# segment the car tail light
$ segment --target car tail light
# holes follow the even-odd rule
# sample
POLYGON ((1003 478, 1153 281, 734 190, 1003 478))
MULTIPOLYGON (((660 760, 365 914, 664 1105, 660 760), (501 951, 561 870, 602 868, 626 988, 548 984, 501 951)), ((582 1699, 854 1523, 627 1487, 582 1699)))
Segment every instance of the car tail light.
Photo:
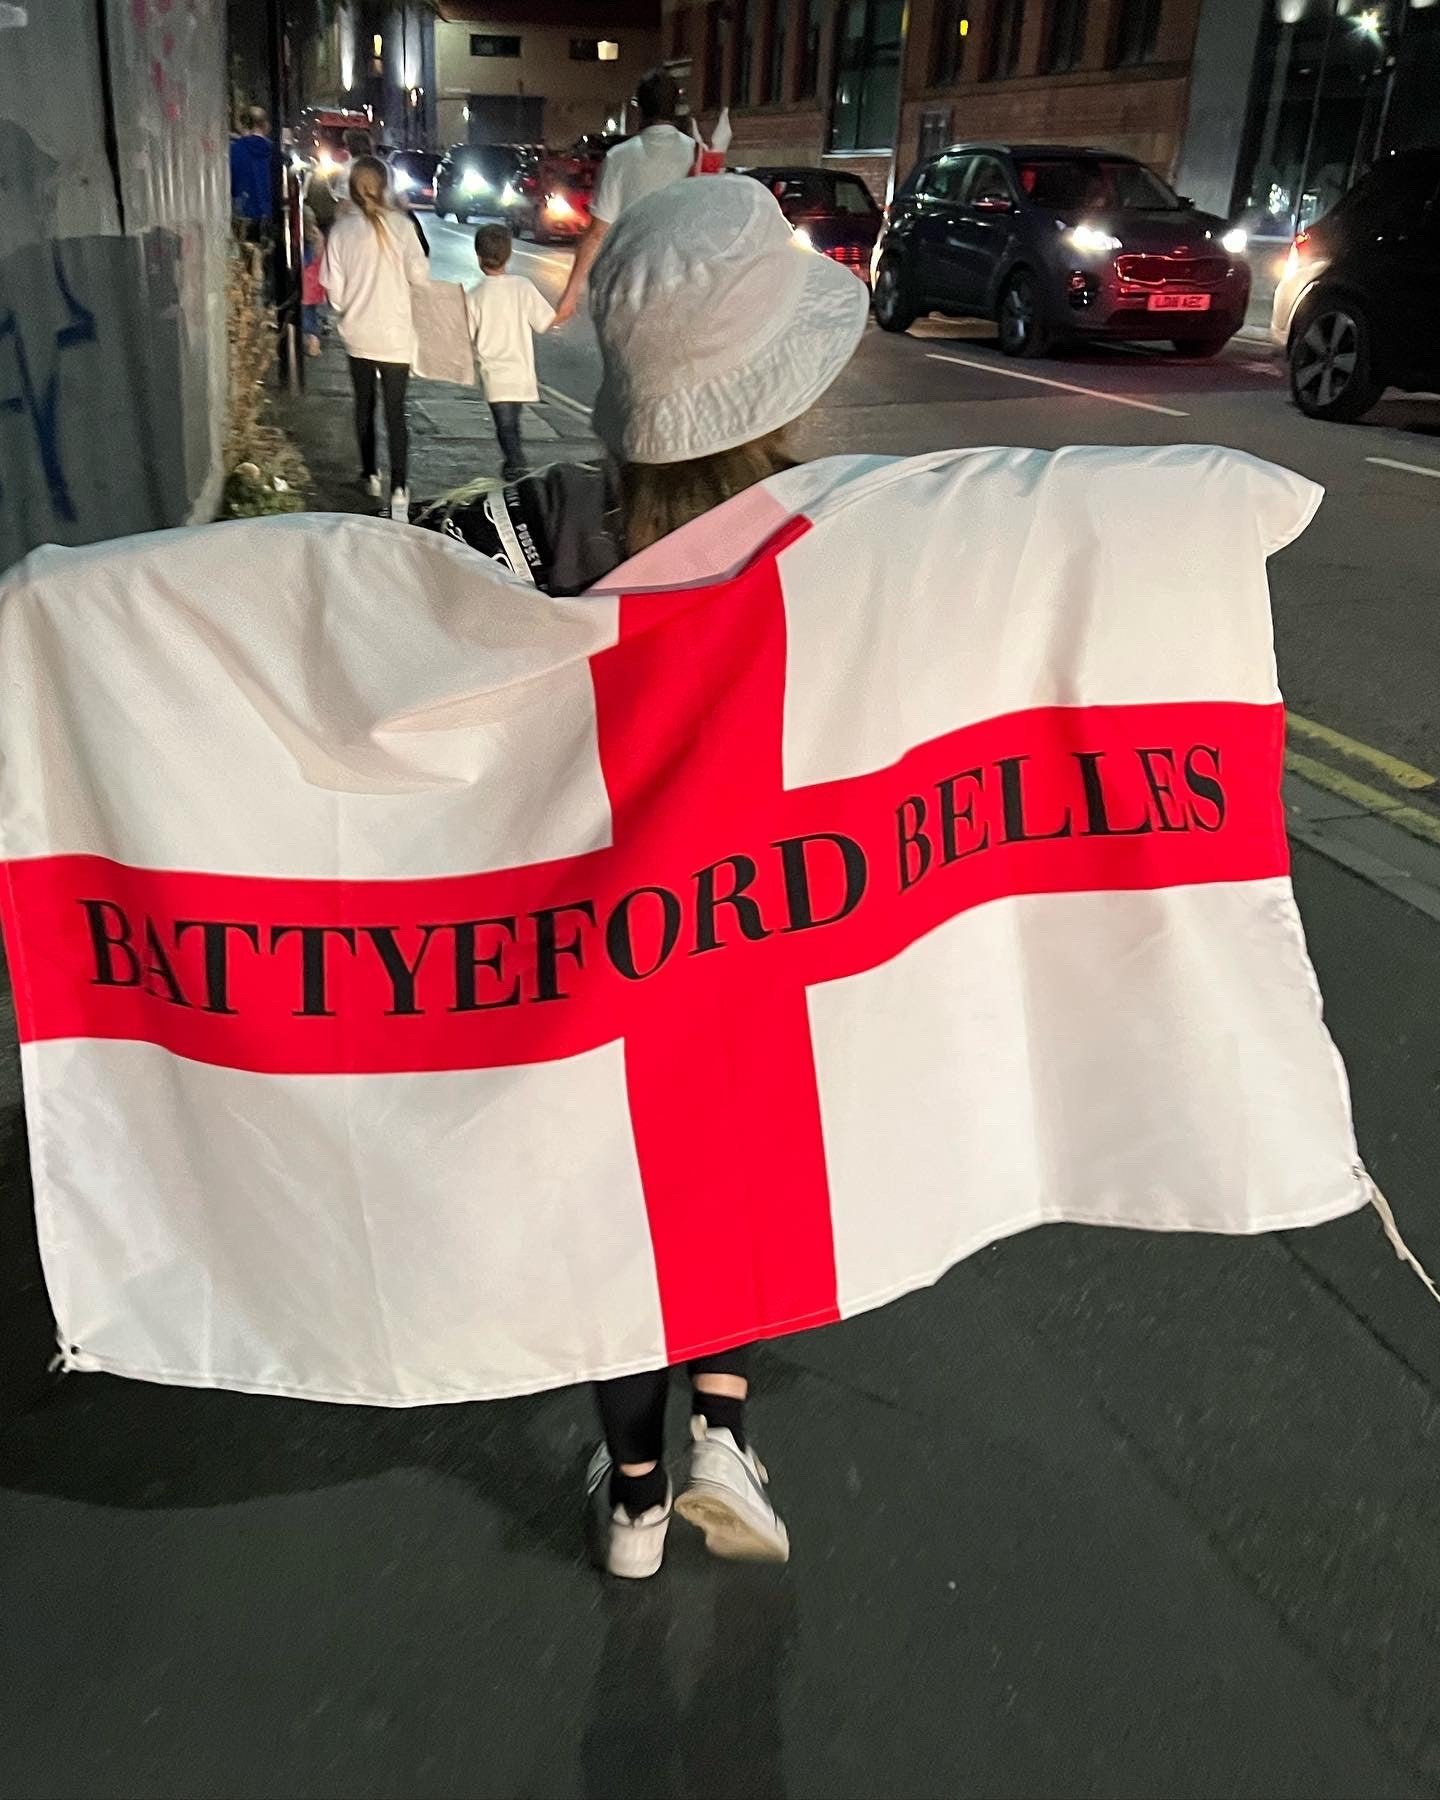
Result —
POLYGON ((1289 276, 1295 273, 1301 261, 1307 253, 1310 245, 1310 234, 1303 229, 1294 238, 1284 265, 1284 275, 1289 276))

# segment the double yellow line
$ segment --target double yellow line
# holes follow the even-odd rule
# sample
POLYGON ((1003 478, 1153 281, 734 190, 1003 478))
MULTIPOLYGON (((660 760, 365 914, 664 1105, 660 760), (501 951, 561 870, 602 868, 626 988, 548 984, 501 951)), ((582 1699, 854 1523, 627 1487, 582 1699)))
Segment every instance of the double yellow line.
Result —
POLYGON ((1440 846, 1440 815, 1406 803, 1403 794, 1430 795, 1440 802, 1440 778, 1379 749, 1349 737, 1330 727, 1287 711, 1289 747, 1285 758, 1288 770, 1363 810, 1376 814, 1421 839, 1440 846), (1371 769, 1402 793, 1389 793, 1295 746, 1297 741, 1329 750, 1351 762, 1371 769))

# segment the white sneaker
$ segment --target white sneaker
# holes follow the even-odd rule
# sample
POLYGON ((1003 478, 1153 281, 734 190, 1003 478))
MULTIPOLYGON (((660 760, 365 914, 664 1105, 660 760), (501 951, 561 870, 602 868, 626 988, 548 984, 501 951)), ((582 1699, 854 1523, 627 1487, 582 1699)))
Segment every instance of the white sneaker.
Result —
POLYGON ((608 1490, 613 1461, 607 1448, 602 1442, 591 1459, 586 1478, 586 1498, 591 1557, 596 1566, 619 1578, 642 1579, 655 1575, 661 1566, 672 1507, 672 1490, 667 1480, 665 1501, 633 1519, 623 1506, 610 1507, 608 1490))
POLYGON ((378 500, 382 497, 382 485, 380 475, 376 473, 362 478, 365 490, 371 498, 378 500))
POLYGON ((409 494, 407 488, 400 487, 392 489, 390 499, 390 517, 394 521, 409 523, 409 494))
POLYGON ((707 1551, 726 1559, 787 1562, 789 1553, 788 1533, 767 1496, 768 1475, 751 1448, 739 1449, 729 1428, 709 1427, 701 1414, 691 1419, 692 1446, 687 1484, 675 1504, 675 1511, 705 1533, 707 1551))

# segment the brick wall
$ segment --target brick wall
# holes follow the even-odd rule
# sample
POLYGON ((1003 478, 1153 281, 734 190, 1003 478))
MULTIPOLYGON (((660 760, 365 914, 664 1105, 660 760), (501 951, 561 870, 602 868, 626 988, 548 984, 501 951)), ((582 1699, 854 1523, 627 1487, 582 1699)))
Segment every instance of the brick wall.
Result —
MULTIPOLYGON (((1168 176, 1175 169, 1185 128, 1190 67, 1201 0, 1163 0, 1154 61, 1138 68, 1113 68, 1123 0, 1089 0, 1081 69, 1057 76, 1043 73, 1050 8, 1045 0, 1026 0, 1018 70, 1013 78, 982 80, 992 33, 999 29, 998 0, 971 0, 961 79, 940 88, 931 85, 937 0, 912 0, 902 111, 897 134, 897 174, 903 178, 916 160, 923 111, 939 109, 950 114, 951 137, 1089 144, 1134 155, 1168 176)), ((834 32, 832 4, 821 26, 817 97, 780 105, 732 107, 734 139, 729 159, 736 165, 777 162, 850 168, 865 180, 878 200, 885 200, 889 173, 888 158, 826 158, 824 151, 834 32)), ((691 96, 707 130, 713 126, 721 95, 731 91, 734 62, 733 32, 726 36, 712 95, 701 70, 706 35, 723 13, 703 0, 663 0, 665 45, 692 58, 691 96), (677 26, 675 14, 689 15, 677 26)), ((758 21, 756 69, 765 53, 772 14, 769 0, 749 0, 758 21)), ((798 41, 792 28, 788 42, 784 91, 793 95, 798 87, 798 41)), ((790 5, 792 24, 801 9, 790 5)))
POLYGON ((939 106, 952 108, 953 137, 1091 145, 1133 155, 1168 176, 1178 156, 1186 115, 1188 68, 1156 66, 1128 78, 1119 70, 1088 72, 1066 78, 1041 78, 971 83, 909 98, 904 108, 899 139, 899 167, 902 175, 914 164, 919 141, 922 111, 939 106))

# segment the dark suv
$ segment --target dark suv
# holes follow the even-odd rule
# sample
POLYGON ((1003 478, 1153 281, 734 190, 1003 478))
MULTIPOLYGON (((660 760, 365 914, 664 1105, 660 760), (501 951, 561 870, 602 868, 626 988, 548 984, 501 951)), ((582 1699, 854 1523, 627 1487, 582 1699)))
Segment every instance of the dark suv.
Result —
POLYGON ((925 310, 996 318, 1003 351, 1014 356, 1040 356, 1057 337, 1169 340, 1187 354, 1214 355, 1244 321, 1250 286, 1244 233, 1195 208, 1140 162, 1106 151, 1039 145, 958 144, 916 168, 898 192, 874 257, 874 312, 883 329, 902 332, 925 310))
POLYGON ((1372 407, 1387 385, 1410 389, 1440 389, 1440 334, 1436 331, 1437 297, 1440 293, 1440 145, 1386 156, 1323 219, 1296 237, 1275 292, 1271 335, 1286 349, 1293 399, 1308 416, 1337 421, 1355 420, 1372 407))
POLYGON ((510 146, 461 144, 453 146, 440 164, 435 177, 434 210, 438 219, 450 213, 463 225, 478 217, 501 217, 516 200, 524 159, 510 146))

